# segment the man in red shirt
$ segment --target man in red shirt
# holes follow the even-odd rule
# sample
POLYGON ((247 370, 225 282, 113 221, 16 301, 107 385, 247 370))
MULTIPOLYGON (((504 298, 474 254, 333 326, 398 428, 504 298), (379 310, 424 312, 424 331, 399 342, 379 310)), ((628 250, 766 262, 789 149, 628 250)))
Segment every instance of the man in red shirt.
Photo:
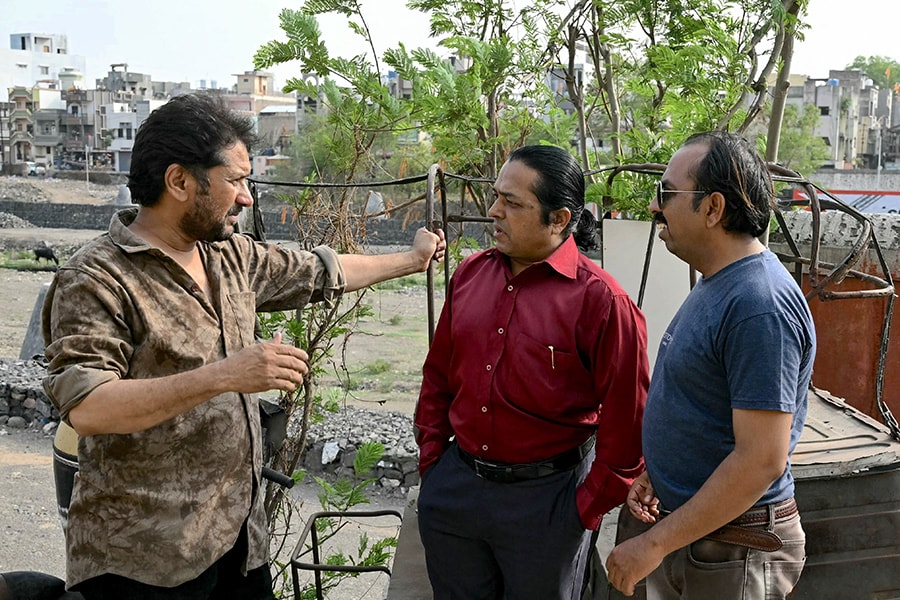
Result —
POLYGON ((643 469, 640 428, 649 379, 645 317, 615 280, 579 251, 596 248, 595 220, 584 207, 584 175, 570 153, 551 146, 524 146, 512 152, 494 184, 494 202, 488 213, 493 218, 495 247, 472 255, 459 266, 451 281, 435 336, 424 367, 424 378, 415 416, 422 482, 418 503, 419 525, 435 599, 580 599, 586 570, 602 515, 625 500, 631 482, 643 469))

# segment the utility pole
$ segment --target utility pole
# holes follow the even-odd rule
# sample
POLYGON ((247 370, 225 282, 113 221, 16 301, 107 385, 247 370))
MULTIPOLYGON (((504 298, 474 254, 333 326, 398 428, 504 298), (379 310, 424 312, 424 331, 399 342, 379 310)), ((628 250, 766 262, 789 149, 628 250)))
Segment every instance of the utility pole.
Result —
POLYGON ((883 141, 883 129, 886 118, 887 117, 883 116, 877 119, 876 124, 876 142, 875 149, 877 158, 876 177, 876 191, 880 191, 881 189, 882 153, 883 141))
POLYGON ((6 161, 4 129, 8 127, 8 106, 6 102, 0 102, 0 174, 4 173, 6 161))

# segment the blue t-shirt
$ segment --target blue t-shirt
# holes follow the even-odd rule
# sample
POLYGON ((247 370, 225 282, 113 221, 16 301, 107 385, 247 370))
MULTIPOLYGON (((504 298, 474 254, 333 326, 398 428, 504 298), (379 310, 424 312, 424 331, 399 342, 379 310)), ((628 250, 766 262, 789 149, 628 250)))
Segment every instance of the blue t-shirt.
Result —
MULTIPOLYGON (((709 278, 701 278, 670 323, 662 339, 650 385, 643 423, 643 451, 651 481, 664 509, 675 510, 695 494, 723 460, 733 451, 735 442, 732 421, 732 409, 770 410, 793 413, 790 448, 792 452, 800 436, 807 411, 807 396, 816 347, 814 326, 808 304, 796 283, 775 255, 767 250, 732 263, 709 278)), ((789 498, 795 493, 789 460, 784 472, 756 504, 768 504, 789 498)))

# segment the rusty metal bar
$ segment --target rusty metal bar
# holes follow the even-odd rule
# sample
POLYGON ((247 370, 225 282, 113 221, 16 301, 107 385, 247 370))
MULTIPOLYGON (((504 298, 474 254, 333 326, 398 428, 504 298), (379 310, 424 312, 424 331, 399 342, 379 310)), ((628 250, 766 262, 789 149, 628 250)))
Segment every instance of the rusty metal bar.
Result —
POLYGON ((322 563, 319 551, 319 541, 316 526, 316 520, 323 518, 364 518, 388 516, 397 517, 402 523, 402 514, 395 510, 379 510, 375 511, 324 511, 313 513, 308 520, 300 537, 290 557, 295 600, 300 600, 301 588, 299 578, 299 570, 312 570, 314 574, 317 600, 324 600, 321 577, 321 573, 326 571, 335 572, 359 573, 372 572, 382 572, 390 576, 391 572, 388 567, 380 565, 365 566, 353 565, 331 565, 322 563), (307 552, 301 552, 308 536, 312 539, 312 544, 310 549, 313 555, 313 563, 300 561, 299 557, 307 552))
MULTIPOLYGON (((434 192, 438 177, 438 174, 441 170, 439 164, 432 164, 428 171, 425 204, 425 217, 426 225, 432 232, 434 229, 434 192)), ((430 346, 433 340, 435 325, 434 274, 432 268, 426 269, 427 305, 427 315, 428 341, 430 346)))

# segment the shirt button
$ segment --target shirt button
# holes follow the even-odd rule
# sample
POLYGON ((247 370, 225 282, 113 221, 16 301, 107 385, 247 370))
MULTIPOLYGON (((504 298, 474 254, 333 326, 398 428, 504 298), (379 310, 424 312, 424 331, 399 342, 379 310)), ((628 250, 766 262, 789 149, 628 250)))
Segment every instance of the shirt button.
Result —
POLYGON ((488 450, 488 446, 487 445, 483 445, 482 448, 483 451, 487 451, 488 450))
POLYGON ((493 368, 492 367, 489 363, 487 366, 486 364, 486 370, 489 371, 493 368))
POLYGON ((498 329, 498 334, 502 335, 504 333, 504 329, 502 327, 498 329))
POLYGON ((195 284, 191 286, 191 291, 194 293, 198 293, 200 290, 199 286, 195 284))
POLYGON ((483 413, 486 413, 488 410, 489 409, 485 406, 484 405, 481 409, 483 413))
POLYGON ((507 291, 511 292, 513 291, 513 287, 512 285, 508 285, 507 290, 507 291))

